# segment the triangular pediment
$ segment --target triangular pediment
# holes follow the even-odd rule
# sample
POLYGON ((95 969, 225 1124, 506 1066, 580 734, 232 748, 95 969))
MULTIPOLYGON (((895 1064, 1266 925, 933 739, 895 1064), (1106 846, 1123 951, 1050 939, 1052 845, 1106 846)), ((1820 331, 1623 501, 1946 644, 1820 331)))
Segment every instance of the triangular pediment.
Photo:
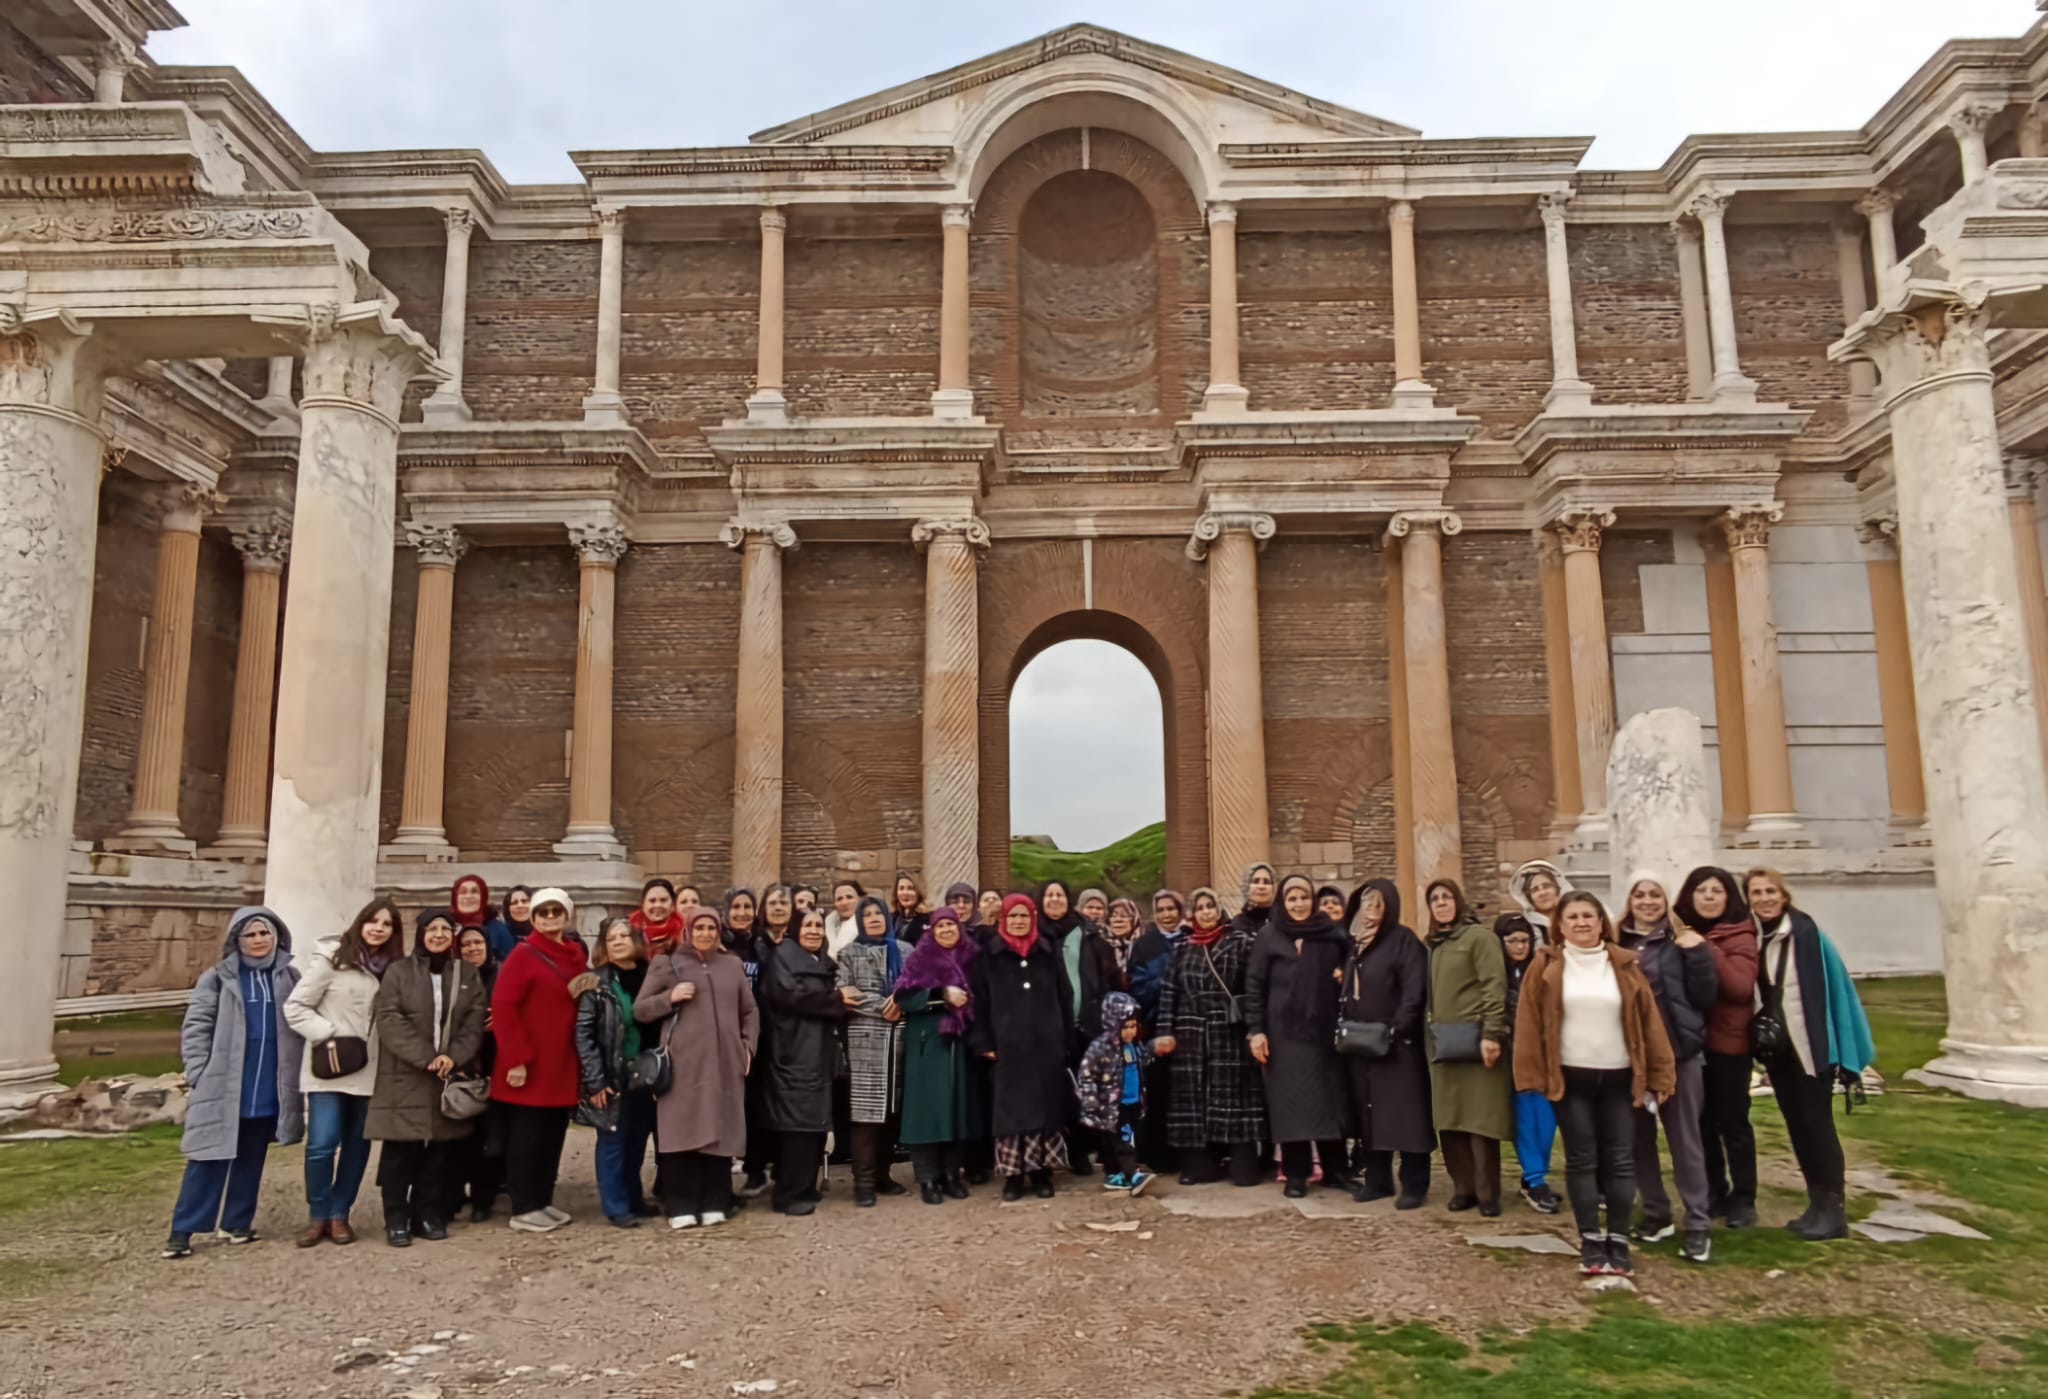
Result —
POLYGON ((1269 131, 1249 134, 1265 140, 1411 137, 1421 134, 1415 129, 1308 96, 1227 67, 1095 25, 1075 24, 945 71, 899 85, 754 134, 750 139, 760 144, 850 143, 925 143, 954 120, 963 106, 971 106, 977 91, 1062 60, 1093 57, 1147 71, 1212 101, 1228 126, 1262 118, 1269 131))

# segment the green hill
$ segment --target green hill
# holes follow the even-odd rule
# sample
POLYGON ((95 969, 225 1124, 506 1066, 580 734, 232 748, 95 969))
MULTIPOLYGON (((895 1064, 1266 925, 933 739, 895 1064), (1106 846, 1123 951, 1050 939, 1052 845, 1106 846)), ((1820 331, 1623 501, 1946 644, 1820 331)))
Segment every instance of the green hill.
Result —
POLYGON ((1165 824, 1161 822, 1143 828, 1102 849, 1090 852, 1065 852, 1030 843, 1016 842, 1011 845, 1011 875, 1013 887, 1031 891, 1048 879, 1064 878, 1076 892, 1089 886, 1105 890, 1111 897, 1128 896, 1147 909, 1151 894, 1164 884, 1165 824))

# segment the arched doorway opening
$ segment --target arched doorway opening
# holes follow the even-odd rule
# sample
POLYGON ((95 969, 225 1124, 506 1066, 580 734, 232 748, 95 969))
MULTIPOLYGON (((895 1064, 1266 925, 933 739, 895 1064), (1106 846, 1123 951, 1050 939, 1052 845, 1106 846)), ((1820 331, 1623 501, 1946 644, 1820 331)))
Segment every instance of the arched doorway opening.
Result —
POLYGON ((1111 642, 1078 637, 1047 646, 1021 668, 1011 687, 1009 713, 1011 833, 1019 845, 1011 854, 1014 881, 1027 886, 1057 871, 1095 882, 1092 869, 1100 863, 1103 887, 1144 900, 1164 880, 1165 772, 1164 698, 1159 683, 1135 654, 1111 642), (1036 844, 1042 837, 1059 852, 1036 844))

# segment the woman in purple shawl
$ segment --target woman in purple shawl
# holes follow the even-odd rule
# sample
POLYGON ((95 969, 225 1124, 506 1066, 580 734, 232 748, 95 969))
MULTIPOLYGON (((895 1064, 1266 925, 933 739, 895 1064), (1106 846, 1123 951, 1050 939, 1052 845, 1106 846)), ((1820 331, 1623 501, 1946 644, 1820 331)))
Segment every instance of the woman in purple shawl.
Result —
POLYGON ((990 1122, 983 1077, 979 1074, 964 1041, 977 1009, 968 993, 970 967, 978 953, 957 915, 948 906, 931 913, 927 934, 914 946, 895 983, 894 998, 905 1019, 905 1072, 901 1140, 910 1148, 922 1199, 933 1206, 970 1195, 965 1176, 967 1144, 989 1134, 990 1122))

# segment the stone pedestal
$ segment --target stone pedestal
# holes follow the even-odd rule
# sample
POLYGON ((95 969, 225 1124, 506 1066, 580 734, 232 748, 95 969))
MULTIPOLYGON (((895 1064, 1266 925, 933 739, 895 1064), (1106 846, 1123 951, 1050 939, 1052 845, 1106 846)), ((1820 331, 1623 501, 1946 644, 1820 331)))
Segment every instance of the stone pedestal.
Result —
POLYGON ((1669 708, 1636 713, 1614 738, 1606 779, 1611 815, 1611 910, 1618 919, 1625 912, 1631 874, 1645 869, 1660 877, 1668 896, 1675 896, 1685 874, 1698 867, 1715 863, 1716 843, 1713 832, 1701 726, 1698 716, 1685 709, 1669 708))
POLYGON ((448 689, 452 650, 452 608, 455 568, 469 545, 454 527, 411 524, 406 526, 406 539, 419 557, 415 628, 411 662, 407 740, 400 820, 394 839, 379 852, 385 861, 453 862, 458 852, 448 842, 443 820, 448 689))
POLYGON ((976 550, 988 547, 989 533, 985 523, 970 518, 919 522, 911 536, 926 549, 924 686, 923 691, 923 873, 925 886, 939 894, 953 882, 979 883, 978 587, 976 550))
POLYGON ((552 847, 563 858, 623 861, 627 851, 617 836, 611 819, 614 633, 616 566, 629 546, 623 526, 610 523, 572 524, 569 534, 580 558, 579 618, 572 721, 569 819, 564 839, 552 847))
POLYGON ((1601 532, 1616 519, 1612 511, 1573 510, 1562 516, 1554 526, 1560 542, 1567 618, 1574 724, 1582 811, 1569 840, 1573 848, 1595 850, 1608 841, 1607 765, 1615 727, 1611 664, 1599 567, 1601 532))
POLYGON ((338 929, 375 889, 397 474, 398 415, 405 384, 428 356, 421 337, 390 321, 380 306, 366 302, 315 321, 306 358, 291 563, 278 686, 277 726, 265 898, 305 945, 338 929))
POLYGON ((2048 783, 2039 756, 2039 730, 2002 469, 1984 312, 1963 302, 1937 302, 1859 322, 1843 349, 1877 359, 1891 427, 1900 553, 1943 936, 1949 1020, 1941 1055, 1914 1076, 1974 1096, 2048 1107, 2048 783))
POLYGON ((1240 383, 1238 283, 1236 255, 1237 207, 1230 203, 1219 202, 1208 205, 1210 292, 1210 375, 1203 402, 1203 412, 1228 416, 1244 412, 1248 406, 1248 392, 1240 383))
POLYGON ((735 522, 724 527, 721 538, 742 553, 740 632, 736 687, 732 862, 734 885, 759 890, 781 878, 781 833, 784 761, 782 550, 797 548, 797 536, 788 524, 745 525, 735 522))
POLYGON ((1269 858, 1270 833, 1264 734, 1257 581, 1257 547, 1277 531, 1272 516, 1254 513, 1210 513, 1199 518, 1189 548, 1190 557, 1207 560, 1210 700, 1210 819, 1212 876, 1229 897, 1248 865, 1269 858))
POLYGON ((1442 566, 1442 540, 1463 530, 1459 516, 1447 511, 1413 511, 1394 515, 1388 533, 1401 542, 1404 640, 1413 822, 1414 878, 1420 886, 1442 876, 1462 878, 1462 851, 1453 742, 1442 566))
POLYGON ((269 792, 272 714, 275 695, 281 577, 289 546, 289 528, 281 522, 269 527, 233 530, 233 537, 244 564, 237 663, 220 828, 214 844, 201 852, 205 857, 261 860, 266 854, 266 800, 269 792))
POLYGON ((462 380, 470 242, 474 225, 474 216, 467 208, 452 208, 444 211, 446 238, 438 359, 447 376, 421 404, 422 422, 433 427, 458 427, 471 420, 471 412, 464 398, 462 380))
POLYGON ((37 313, 0 338, 0 675, 0 774, 0 882, 10 891, 10 915, 0 923, 0 1095, 17 1096, 53 1082, 57 1067, 51 1048, 79 764, 103 439, 99 425, 104 369, 89 329, 61 313, 37 313))

